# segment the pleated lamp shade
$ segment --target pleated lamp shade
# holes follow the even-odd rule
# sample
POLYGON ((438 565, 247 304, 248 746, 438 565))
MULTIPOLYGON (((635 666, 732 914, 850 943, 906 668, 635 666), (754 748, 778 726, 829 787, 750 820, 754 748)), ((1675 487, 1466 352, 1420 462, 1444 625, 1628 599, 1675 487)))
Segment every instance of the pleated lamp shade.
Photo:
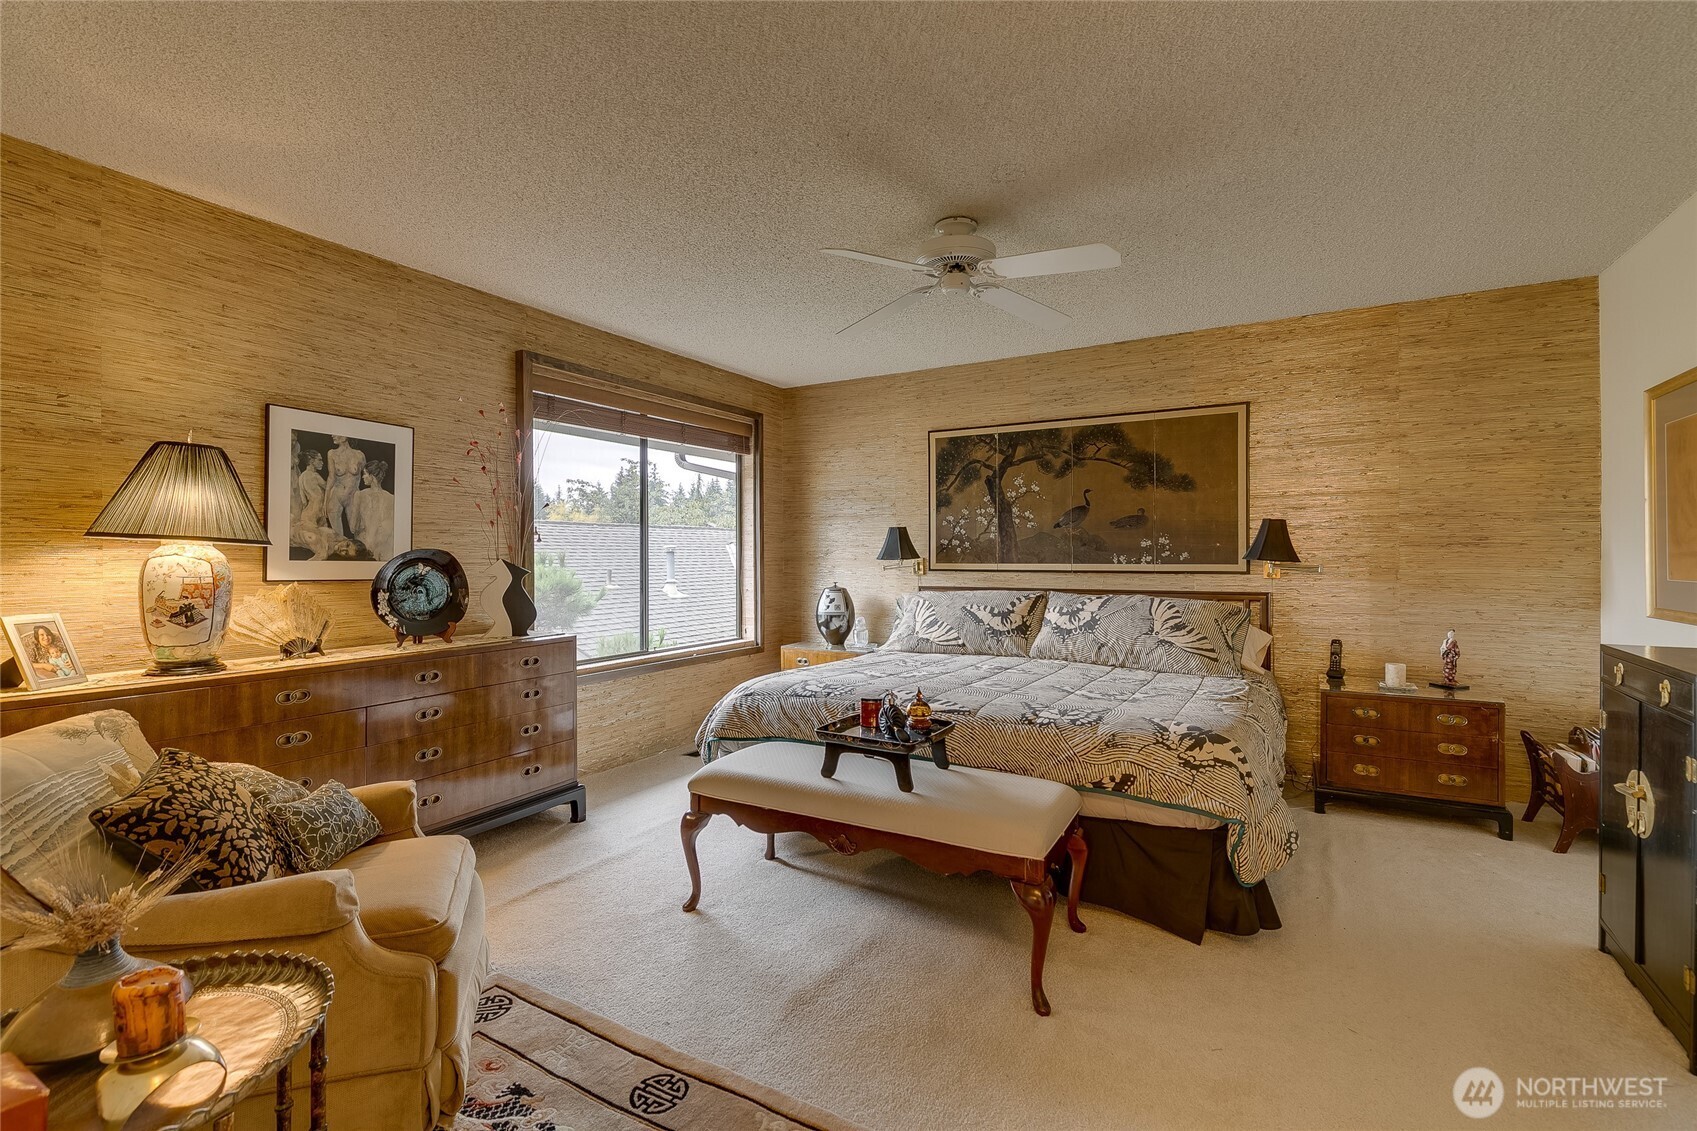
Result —
POLYGON ((1264 518, 1248 551, 1244 556, 1244 560, 1278 564, 1298 564, 1301 560, 1297 554, 1291 541, 1286 520, 1273 518, 1264 518))
POLYGON ((886 561, 904 561, 918 559, 920 556, 913 544, 906 527, 888 527, 885 541, 875 560, 886 561))
POLYGON ((269 545, 269 538, 225 451, 215 446, 162 440, 154 444, 137 464, 87 530, 86 536, 185 542, 269 545))

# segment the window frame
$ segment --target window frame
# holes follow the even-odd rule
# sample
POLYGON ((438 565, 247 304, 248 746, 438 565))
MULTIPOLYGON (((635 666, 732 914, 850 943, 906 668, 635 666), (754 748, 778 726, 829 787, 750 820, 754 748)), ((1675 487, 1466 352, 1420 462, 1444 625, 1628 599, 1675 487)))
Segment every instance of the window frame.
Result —
MULTIPOLYGON (((532 445, 535 426, 534 394, 548 394, 552 371, 561 375, 558 381, 607 387, 622 400, 646 400, 654 406, 655 415, 664 416, 665 406, 692 407, 747 423, 752 430, 745 469, 739 469, 737 521, 738 639, 659 650, 646 650, 648 618, 649 524, 646 467, 642 478, 639 540, 642 583, 638 651, 611 658, 578 663, 578 679, 585 682, 670 668, 700 661, 763 652, 763 413, 629 378, 526 350, 517 353, 519 426, 524 445, 532 445)), ((534 598, 535 530, 524 541, 521 564, 530 572, 525 583, 534 598)), ((535 477, 530 448, 521 464, 519 488, 525 498, 534 497, 535 477)), ((639 438, 644 462, 647 458, 648 440, 639 438)))

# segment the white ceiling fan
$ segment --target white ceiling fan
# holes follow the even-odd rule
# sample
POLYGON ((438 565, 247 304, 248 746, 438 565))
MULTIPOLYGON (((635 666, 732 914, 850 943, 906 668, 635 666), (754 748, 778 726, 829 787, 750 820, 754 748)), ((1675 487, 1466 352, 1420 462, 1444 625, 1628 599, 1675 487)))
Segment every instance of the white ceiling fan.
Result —
POLYGON ((970 295, 1046 330, 1062 328, 1071 321, 1069 316, 999 284, 1004 279, 1078 272, 1118 267, 1122 258, 1115 248, 1100 243, 999 257, 992 241, 974 234, 978 223, 968 217, 948 217, 934 224, 935 235, 921 243, 920 255, 911 262, 848 249, 826 248, 823 253, 919 273, 933 280, 926 285, 908 292, 840 330, 838 334, 867 329, 926 297, 970 295))

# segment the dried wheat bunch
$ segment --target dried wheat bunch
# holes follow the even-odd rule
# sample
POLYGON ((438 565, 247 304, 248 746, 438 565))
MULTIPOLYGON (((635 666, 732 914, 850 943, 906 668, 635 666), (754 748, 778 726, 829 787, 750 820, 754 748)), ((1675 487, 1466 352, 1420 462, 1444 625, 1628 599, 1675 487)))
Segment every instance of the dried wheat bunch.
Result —
POLYGON ((5 949, 35 949, 61 946, 77 953, 116 940, 142 916, 182 886, 191 874, 207 862, 206 853, 195 853, 160 868, 138 881, 108 894, 103 885, 89 882, 43 883, 45 900, 38 901, 8 887, 0 897, 0 916, 22 932, 5 944, 5 949))

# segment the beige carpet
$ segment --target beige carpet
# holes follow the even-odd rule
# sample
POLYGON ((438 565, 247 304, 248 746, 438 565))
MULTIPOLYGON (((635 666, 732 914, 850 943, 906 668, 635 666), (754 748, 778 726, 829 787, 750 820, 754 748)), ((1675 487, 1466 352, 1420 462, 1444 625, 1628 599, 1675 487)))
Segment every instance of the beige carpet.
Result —
POLYGON ((762 861, 763 838, 718 818, 700 835, 704 896, 697 914, 678 910, 689 889, 676 831, 694 761, 666 755, 589 777, 590 820, 574 827, 561 809, 476 839, 490 904, 490 935, 497 968, 655 1039, 874 1129, 1184 1128, 1691 1127, 1697 1119, 1697 1082, 1685 1072, 1682 1050, 1595 942, 1595 838, 1583 836, 1568 856, 1551 854, 1555 824, 1518 825, 1515 843, 1497 841, 1489 825, 1336 806, 1324 816, 1297 808, 1303 843, 1293 863, 1270 880, 1286 927, 1247 939, 1211 935, 1200 948, 1113 912, 1086 907, 1087 935, 1055 930, 1045 980, 1055 1015, 1035 1017, 1027 997, 1028 919, 1000 880, 937 877, 882 852, 843 859, 801 834, 779 836, 779 862, 762 861), (1516 1077, 1666 1076, 1660 1109, 1516 1109, 1516 1077), (1477 1065, 1495 1070, 1512 1094, 1487 1120, 1464 1119, 1450 1097, 1458 1074, 1477 1065))

